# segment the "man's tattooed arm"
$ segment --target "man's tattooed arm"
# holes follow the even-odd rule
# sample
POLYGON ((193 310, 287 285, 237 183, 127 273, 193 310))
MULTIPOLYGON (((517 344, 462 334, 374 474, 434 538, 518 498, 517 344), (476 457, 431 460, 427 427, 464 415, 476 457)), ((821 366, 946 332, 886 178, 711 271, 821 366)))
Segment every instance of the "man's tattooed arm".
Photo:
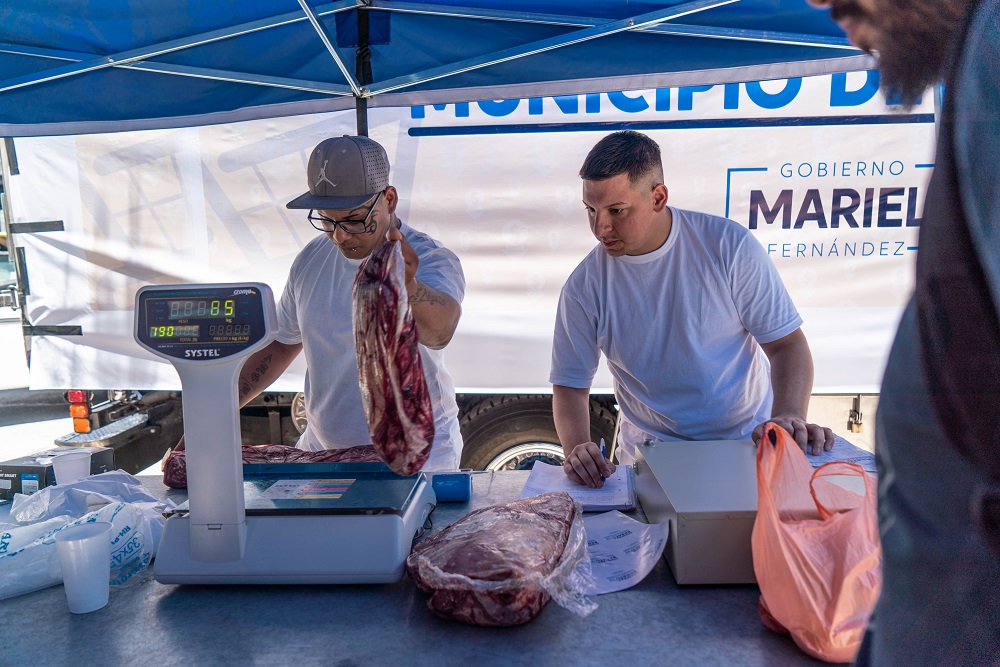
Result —
POLYGON ((262 390, 258 388, 261 378, 266 376, 267 370, 271 367, 272 361, 272 355, 268 354, 258 361, 252 369, 246 366, 242 369, 239 384, 239 400, 241 404, 253 392, 254 397, 262 390))
POLYGON ((409 298, 409 302, 412 306, 419 303, 426 303, 432 305, 442 305, 446 304, 446 296, 438 291, 431 288, 418 281, 414 281, 417 285, 416 290, 409 298))
POLYGON ((238 386, 239 391, 238 400, 241 407, 246 405, 280 377, 299 353, 302 347, 301 343, 289 345, 273 341, 269 345, 254 353, 244 364, 239 377, 238 386))
POLYGON ((461 308, 458 302, 449 295, 414 279, 414 288, 410 290, 409 302, 416 324, 420 343, 433 348, 444 347, 452 338, 461 313, 461 308))

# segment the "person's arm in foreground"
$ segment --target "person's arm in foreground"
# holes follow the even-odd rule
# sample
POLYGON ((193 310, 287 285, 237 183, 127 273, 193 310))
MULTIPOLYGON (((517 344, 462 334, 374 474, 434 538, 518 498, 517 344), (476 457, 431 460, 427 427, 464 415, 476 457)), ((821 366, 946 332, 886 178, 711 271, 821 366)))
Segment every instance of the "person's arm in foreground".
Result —
MULTIPOLYGON (((772 342, 761 345, 771 365, 771 383, 774 396, 771 421, 788 431, 805 452, 817 455, 832 448, 834 440, 832 429, 807 422, 805 418, 813 381, 813 362, 807 341, 800 328, 788 335, 772 342)), ((752 439, 756 444, 763 434, 764 424, 759 424, 752 433, 752 439)))
POLYGON ((447 345, 453 336, 461 314, 461 307, 458 301, 449 295, 426 284, 415 277, 419 263, 416 253, 397 227, 388 232, 388 240, 399 241, 406 266, 406 287, 411 308, 417 328, 420 343, 428 347, 441 348, 447 345))
MULTIPOLYGON (((302 349, 302 343, 290 345, 274 341, 249 357, 243 365, 238 382, 238 405, 243 407, 270 385, 285 371, 302 349)), ((174 450, 185 450, 184 439, 183 435, 174 450)))
POLYGON ((615 471, 615 466, 604 458, 598 445, 590 440, 590 424, 589 389, 572 388, 553 384, 553 412, 556 429, 565 455, 564 471, 574 482, 594 488, 599 488, 603 486, 602 476, 607 477, 615 471))

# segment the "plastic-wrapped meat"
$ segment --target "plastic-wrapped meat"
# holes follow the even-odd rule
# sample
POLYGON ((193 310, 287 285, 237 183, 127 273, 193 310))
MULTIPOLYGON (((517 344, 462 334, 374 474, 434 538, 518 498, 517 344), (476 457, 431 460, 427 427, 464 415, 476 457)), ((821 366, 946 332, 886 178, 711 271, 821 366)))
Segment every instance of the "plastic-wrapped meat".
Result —
MULTIPOLYGON (((358 446, 342 449, 334 449, 315 451, 307 451, 281 445, 269 445, 242 446, 242 462, 246 464, 332 462, 380 462, 380 457, 371 445, 358 446)), ((161 465, 164 485, 173 488, 186 488, 186 456, 184 450, 174 450, 167 453, 161 465)))
POLYGON ((405 266, 399 242, 385 242, 376 248, 360 267, 355 279, 353 291, 353 321, 362 400, 372 443, 386 464, 399 475, 412 475, 419 471, 429 456, 434 435, 433 410, 420 356, 416 326, 411 312, 405 287, 405 266))
POLYGON ((508 626, 522 624, 534 618, 553 596, 559 604, 583 616, 596 606, 582 596, 590 569, 581 510, 566 493, 549 493, 471 512, 450 526, 431 535, 415 547, 406 562, 408 573, 419 588, 430 595, 426 606, 439 616, 479 626, 508 626))

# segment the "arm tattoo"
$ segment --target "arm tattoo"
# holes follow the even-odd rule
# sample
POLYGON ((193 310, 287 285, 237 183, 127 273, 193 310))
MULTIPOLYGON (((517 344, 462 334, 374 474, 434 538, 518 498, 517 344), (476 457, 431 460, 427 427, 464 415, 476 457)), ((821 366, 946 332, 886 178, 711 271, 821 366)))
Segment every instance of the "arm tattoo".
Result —
POLYGON ((417 290, 413 295, 408 298, 411 305, 425 302, 434 305, 443 305, 447 302, 442 295, 422 284, 418 284, 417 290))
POLYGON ((249 378, 246 374, 241 374, 239 380, 239 397, 244 399, 255 388, 263 376, 264 376, 271 365, 271 355, 266 355, 255 368, 249 369, 249 378))

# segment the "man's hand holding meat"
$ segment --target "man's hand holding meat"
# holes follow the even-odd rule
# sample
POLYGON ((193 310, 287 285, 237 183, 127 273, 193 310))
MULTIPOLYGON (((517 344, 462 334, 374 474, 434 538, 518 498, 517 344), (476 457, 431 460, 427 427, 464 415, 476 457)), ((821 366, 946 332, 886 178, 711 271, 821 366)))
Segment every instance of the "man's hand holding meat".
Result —
POLYGON ((389 182, 390 165, 384 148, 366 136, 345 136, 323 140, 311 153, 307 169, 308 191, 287 204, 288 208, 302 211, 305 231, 311 225, 320 233, 304 246, 293 261, 285 287, 277 306, 279 331, 276 340, 246 361, 239 382, 239 400, 243 406, 279 378, 300 353, 304 353, 307 367, 304 391, 307 426, 296 446, 304 450, 340 449, 372 443, 363 407, 356 354, 353 321, 352 287, 362 261, 387 240, 398 243, 405 263, 406 295, 416 325, 419 357, 426 377, 433 417, 433 446, 423 470, 451 470, 459 468, 462 448, 453 383, 442 362, 442 349, 451 340, 459 319, 466 284, 460 262, 454 254, 437 241, 402 222, 396 214, 400 194, 389 182))

